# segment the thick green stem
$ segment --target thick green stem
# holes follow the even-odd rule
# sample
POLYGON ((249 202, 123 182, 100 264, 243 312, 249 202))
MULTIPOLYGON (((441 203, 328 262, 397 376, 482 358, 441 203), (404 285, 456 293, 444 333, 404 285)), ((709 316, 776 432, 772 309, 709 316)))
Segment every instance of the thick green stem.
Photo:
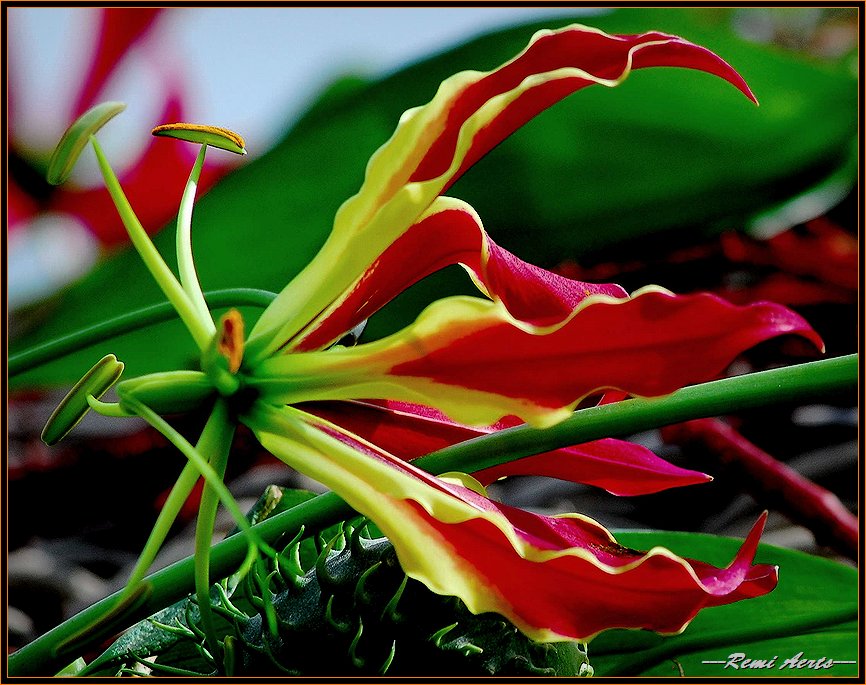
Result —
POLYGON ((841 357, 718 380, 684 388, 662 398, 634 399, 580 410, 564 421, 549 429, 535 429, 525 425, 493 433, 445 448, 414 461, 415 465, 434 473, 455 470, 471 473, 512 460, 606 437, 619 437, 692 419, 727 414, 790 401, 799 401, 855 386, 857 377, 858 355, 841 357))
MULTIPOLYGON (((516 427, 446 448, 414 462, 433 472, 476 470, 533 454, 604 437, 622 436, 639 431, 692 419, 745 410, 791 401, 805 402, 816 400, 836 392, 856 389, 858 376, 858 356, 841 357, 711 382, 682 389, 666 397, 653 399, 634 399, 579 411, 557 426, 544 430, 516 427)), ((9 675, 52 674, 74 659, 87 646, 78 641, 72 649, 57 649, 65 640, 111 608, 118 601, 117 593, 93 605, 10 656, 9 675)), ((260 523, 252 528, 266 543, 272 544, 285 535, 292 537, 303 527, 309 533, 349 517, 353 512, 343 500, 333 493, 326 493, 260 523)), ((193 585, 194 561, 189 557, 146 578, 152 592, 141 605, 132 608, 124 618, 128 625, 153 613, 187 594, 193 585)), ((248 548, 243 536, 231 536, 211 549, 211 580, 230 575, 245 558, 248 548)), ((90 636, 87 645, 94 646, 107 635, 103 633, 90 636)))
POLYGON ((148 269, 186 326, 200 350, 204 349, 215 333, 215 326, 209 316, 203 319, 186 292, 166 264, 137 218, 96 138, 91 136, 91 143, 93 147, 108 190, 133 244, 148 269))
POLYGON ((198 311, 200 317, 208 320, 212 320, 201 289, 194 263, 191 238, 192 213, 200 174, 204 163, 207 148, 206 144, 201 147, 182 196, 177 219, 176 248, 179 274, 181 285, 198 311))
MULTIPOLYGON (((7 370, 10 378, 82 348, 102 342, 110 338, 173 319, 178 315, 170 301, 161 303, 134 311, 83 329, 62 337, 9 356, 7 370)), ((277 295, 268 291, 245 288, 212 291, 205 294, 205 300, 210 308, 250 306, 261 308, 267 307, 277 295)))

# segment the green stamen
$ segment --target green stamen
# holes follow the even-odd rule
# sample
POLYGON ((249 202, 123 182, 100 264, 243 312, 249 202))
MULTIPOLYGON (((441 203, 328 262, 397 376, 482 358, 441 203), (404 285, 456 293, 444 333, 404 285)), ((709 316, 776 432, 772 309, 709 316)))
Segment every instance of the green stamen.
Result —
MULTIPOLYGON (((200 476, 198 469, 190 460, 184 467, 162 507, 149 536, 123 591, 123 596, 129 593, 143 580, 167 537, 170 530, 200 476)), ((201 439, 196 447, 201 445, 201 439)))
POLYGON ((194 447, 179 433, 151 409, 135 398, 125 394, 121 398, 121 404, 147 422, 173 444, 196 468, 209 487, 216 490, 220 500, 235 520, 238 526, 248 537, 249 544, 256 546, 270 556, 275 553, 252 529, 235 500, 219 476, 203 455, 218 449, 228 450, 234 431, 234 424, 228 421, 225 403, 217 400, 206 428, 211 425, 210 431, 204 432, 199 441, 200 447, 194 447))
POLYGON ((173 123, 157 126, 152 131, 152 135, 159 136, 171 137, 186 141, 215 147, 238 154, 245 155, 245 141, 238 133, 222 127, 187 123, 173 123))
POLYGON ((95 152, 107 188, 133 244, 150 272, 186 326, 199 348, 203 350, 215 332, 215 327, 209 315, 204 320, 188 295, 164 261, 137 218, 97 140, 92 135, 90 140, 95 152))
POLYGON ((186 185, 179 208, 177 223, 177 233, 176 244, 178 265, 181 285, 191 300, 193 305, 197 310, 200 318, 212 320, 198 279, 193 258, 191 239, 191 225, 193 208, 199 179, 207 149, 207 145, 202 145, 186 185))
POLYGON ((51 185, 60 185, 68 179, 80 155, 90 138, 112 118, 124 110, 126 105, 120 102, 104 102, 95 106, 76 119, 66 130, 55 148, 49 163, 46 178, 51 185))
MULTIPOLYGON (((258 547, 273 557, 276 553, 255 533, 223 481, 226 466, 235 426, 229 419, 226 403, 218 399, 196 448, 153 411, 135 398, 121 392, 121 402, 160 432, 185 455, 206 481, 200 504, 196 530, 194 577, 202 624, 209 648, 214 654, 218 653, 218 644, 210 602, 210 552, 217 507, 220 499, 247 537, 248 553, 252 555, 258 547)), ((179 510, 178 501, 181 505, 186 498, 180 496, 193 480, 192 475, 182 473, 175 486, 178 490, 177 500, 171 503, 176 510, 167 514, 164 520, 161 514, 151 536, 154 540, 148 553, 154 555, 179 510)), ((137 571, 150 565, 151 561, 145 557, 138 562, 137 571)))
POLYGON ((48 445, 56 444, 78 425, 90 409, 88 401, 91 396, 98 399, 121 377, 124 366, 112 353, 104 357, 89 370, 67 394, 51 415, 46 423, 41 435, 42 440, 48 445))
POLYGON ((118 403, 106 403, 99 400, 91 395, 87 397, 87 402, 91 409, 103 416, 118 418, 127 418, 136 415, 126 410, 118 403))

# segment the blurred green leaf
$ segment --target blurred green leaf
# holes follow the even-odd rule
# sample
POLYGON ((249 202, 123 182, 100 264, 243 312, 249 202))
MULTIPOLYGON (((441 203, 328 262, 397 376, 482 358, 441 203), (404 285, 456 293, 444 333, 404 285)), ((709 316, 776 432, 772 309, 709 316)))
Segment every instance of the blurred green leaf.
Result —
MULTIPOLYGON (((857 82, 844 65, 824 63, 740 40, 724 22, 725 12, 634 7, 582 19, 610 32, 635 33, 656 29, 677 34, 715 50, 742 72, 763 104, 757 109, 727 84, 702 73, 671 69, 642 70, 617 89, 590 88, 547 111, 487 156, 448 192, 475 205, 494 239, 530 262, 548 266, 566 257, 580 258, 614 248, 639 255, 640 238, 675 237, 683 232, 739 228, 842 171, 841 184, 854 182, 850 162, 857 131, 857 82)), ((194 223, 197 265, 204 290, 249 286, 278 292, 323 243, 339 204, 359 189, 368 156, 389 137, 402 111, 431 99, 439 82, 457 70, 493 68, 523 48, 540 23, 491 34, 370 83, 354 77, 335 83, 270 153, 227 178, 197 204, 194 223)), ((85 279, 31 313, 30 330, 12 342, 12 353, 160 299, 159 292, 130 250, 113 255, 85 279)), ((122 336, 13 378, 12 387, 66 384, 78 378, 95 354, 114 352, 132 374, 196 365, 197 352, 179 324, 167 323, 141 333, 122 336)), ((372 320, 365 335, 372 339, 407 325, 428 302, 447 294, 474 291, 462 271, 453 267, 413 287, 372 320)), ((169 229, 158 236, 157 245, 172 263, 174 234, 169 229)), ((248 307, 241 310, 249 325, 261 311, 248 307)), ((546 21, 543 27, 565 26, 574 20, 546 21)))
MULTIPOLYGON (((589 644, 589 655, 597 676, 655 676, 659 677, 696 676, 732 677, 853 676, 858 674, 858 576, 854 568, 799 552, 761 544, 757 557, 757 562, 775 564, 781 568, 779 586, 768 595, 730 605, 703 610, 681 635, 665 637, 645 631, 614 630, 603 633, 589 644), (769 660, 777 656, 774 669, 736 669, 719 664, 706 664, 702 661, 726 661, 732 653, 745 653, 745 658, 769 660), (782 663, 803 651, 802 658, 818 660, 821 656, 836 661, 856 661, 852 664, 838 664, 823 670, 781 668, 782 663)), ((655 545, 662 545, 681 555, 723 566, 730 562, 742 541, 701 534, 673 533, 621 532, 616 537, 621 543, 639 549, 649 549, 655 545)))

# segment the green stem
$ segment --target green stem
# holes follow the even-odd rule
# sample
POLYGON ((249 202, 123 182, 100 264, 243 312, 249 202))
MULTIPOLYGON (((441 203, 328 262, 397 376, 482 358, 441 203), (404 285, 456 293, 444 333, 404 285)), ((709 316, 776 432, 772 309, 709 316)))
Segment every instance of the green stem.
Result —
MULTIPOLYGON (((414 462, 434 472, 457 470, 469 471, 574 444, 611 436, 618 436, 682 421, 761 407, 789 401, 808 402, 841 391, 856 389, 858 376, 858 356, 842 357, 730 378, 685 388, 665 397, 653 399, 634 399, 579 411, 556 427, 544 430, 516 427, 446 448, 414 462)), ((116 594, 93 605, 10 656, 8 663, 8 674, 16 676, 55 672, 74 659, 87 646, 78 642, 75 650, 54 648, 117 603, 116 594)), ((286 511, 266 519, 251 529, 270 545, 285 535, 292 537, 303 527, 308 534, 350 517, 353 512, 343 500, 333 493, 326 493, 286 511)), ((176 601, 188 593, 193 584, 194 561, 189 557, 149 576, 147 580, 152 590, 146 601, 131 610, 125 618, 129 625, 176 601)), ((214 580, 232 573, 247 555, 247 545, 241 536, 231 536, 211 549, 210 578, 214 580)), ((88 645, 96 645, 106 634, 92 635, 88 645)))
POLYGON ((136 415, 126 410, 118 403, 108 403, 98 400, 90 394, 86 399, 90 408, 100 415, 115 418, 128 418, 136 415))
POLYGON ((204 320, 183 288, 164 261, 137 218, 96 138, 91 136, 90 140, 93 147, 108 190, 133 244, 148 269, 186 326, 200 350, 204 349, 215 333, 215 326, 209 316, 204 320))
MULTIPOLYGON (((117 605, 120 596, 119 591, 95 603, 9 656, 8 672, 11 677, 40 674, 51 675, 70 662, 85 650, 95 648, 115 630, 116 626, 91 631, 86 640, 65 647, 64 642, 87 628, 117 605)), ((192 589, 194 582, 194 558, 188 557, 152 574, 145 579, 151 590, 146 601, 132 608, 124 617, 124 624, 128 626, 183 598, 192 589)), ((352 510, 334 493, 327 493, 291 509, 294 522, 295 517, 312 531, 325 528, 333 522, 351 516, 352 510)), ((225 539, 211 550, 210 574, 213 581, 231 574, 246 557, 249 549, 243 535, 235 535, 225 539)), ((282 537, 285 519, 274 526, 271 519, 266 519, 252 528, 264 540, 273 543, 282 537)))
POLYGON ((271 553, 241 511, 236 501, 225 485, 221 475, 209 464, 209 459, 215 454, 224 450, 227 454, 230 447, 236 424, 228 419, 228 410, 224 401, 219 398, 216 402, 198 444, 201 448, 193 446, 161 417, 143 403, 124 393, 121 397, 121 405, 127 407, 167 438, 196 468, 210 489, 215 490, 218 494, 220 499, 239 527, 246 533, 243 537, 251 545, 258 544, 271 553))
POLYGON ((684 388, 661 398, 634 399, 580 410, 564 421, 548 429, 535 429, 525 425, 499 431, 444 448, 414 461, 414 465, 434 473, 456 470, 471 473, 512 460, 606 437, 622 437, 646 430, 698 418, 722 415, 790 401, 797 401, 838 391, 856 385, 858 358, 856 354, 718 380, 684 388))
MULTIPOLYGON (((126 585, 124 592, 128 593, 144 579, 147 571, 157 555, 181 509, 191 493, 200 476, 198 469, 192 462, 187 462, 171 490, 167 499, 160 511, 158 517, 126 585)), ((197 450, 201 451, 202 445, 201 439, 197 445, 197 450)))
POLYGON ((180 283, 197 310, 200 318, 212 321, 210 314, 203 295, 196 271, 192 250, 191 235, 192 214, 199 178, 204 163, 207 147, 205 143, 201 147, 182 196, 177 219, 176 248, 180 283))
MULTIPOLYGON (((8 361, 7 370, 10 378, 82 348, 101 342, 109 338, 131 332, 135 330, 174 319, 177 314, 171 302, 161 303, 131 312, 83 329, 62 337, 11 355, 8 361)), ((212 291, 205 294, 205 299, 209 307, 213 309, 230 306, 250 306, 264 308, 277 296, 273 293, 262 290, 243 288, 212 291)))
MULTIPOLYGON (((220 653, 210 600, 210 553, 219 499, 217 490, 207 485, 203 491, 198 512, 195 535, 195 547, 194 551, 195 567, 194 580, 202 627, 206 640, 208 649, 216 659, 220 653)), ((201 452, 209 457, 209 463, 220 479, 224 480, 231 440, 230 434, 226 442, 204 445, 201 452)), ((224 401, 218 399, 212 417, 219 413, 221 422, 228 425, 227 409, 224 401)))

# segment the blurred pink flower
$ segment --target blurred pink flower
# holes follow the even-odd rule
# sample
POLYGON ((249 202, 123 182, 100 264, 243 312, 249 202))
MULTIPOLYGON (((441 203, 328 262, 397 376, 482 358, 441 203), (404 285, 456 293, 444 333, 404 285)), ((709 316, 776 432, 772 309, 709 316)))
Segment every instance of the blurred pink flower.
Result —
MULTIPOLYGON (((105 188, 68 185, 55 189, 44 180, 44 168, 51 151, 35 138, 42 121, 25 121, 23 102, 31 103, 32 97, 22 98, 23 88, 47 87, 24 77, 15 66, 27 57, 10 50, 8 143, 9 153, 7 188, 8 208, 7 223, 12 290, 9 303, 13 308, 44 296, 85 272, 94 262, 103 248, 113 248, 128 241, 105 188)), ((104 97, 107 83, 115 76, 136 47, 158 73, 164 88, 148 94, 158 101, 159 119, 152 124, 183 120, 186 96, 183 76, 160 57, 161 43, 150 39, 158 19, 170 11, 159 8, 80 8, 79 12, 92 11, 96 26, 95 36, 84 59, 85 74, 70 100, 51 103, 51 107, 67 113, 57 121, 73 119, 104 97)), ((195 153, 180 146, 165 146, 150 140, 118 174, 146 230, 153 234, 173 218, 195 153)), ((200 192, 204 192, 230 168, 224 160, 208 162, 201 177, 200 192)), ((51 131, 44 134, 44 139, 57 139, 62 131, 51 131)), ((76 70, 70 57, 69 70, 76 70)), ((51 93, 61 99, 64 93, 51 93)))

